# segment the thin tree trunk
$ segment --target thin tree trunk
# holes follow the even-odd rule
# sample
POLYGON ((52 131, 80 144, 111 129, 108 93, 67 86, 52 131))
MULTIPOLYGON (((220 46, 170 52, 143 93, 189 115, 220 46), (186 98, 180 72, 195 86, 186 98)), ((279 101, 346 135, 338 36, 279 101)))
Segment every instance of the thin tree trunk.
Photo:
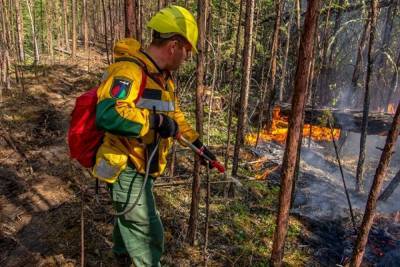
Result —
POLYGON ((17 42, 18 48, 19 61, 23 62, 25 61, 24 44, 24 31, 22 14, 19 0, 14 0, 15 5, 16 25, 17 32, 18 38, 17 37, 18 43, 17 42))
POLYGON ((386 201, 392 194, 396 188, 397 188, 400 183, 400 171, 398 171, 394 178, 391 181, 387 186, 384 191, 380 195, 378 200, 382 201, 386 201))
POLYGON ((289 126, 285 151, 282 164, 281 185, 279 203, 279 208, 273 242, 271 257, 271 266, 282 266, 282 262, 284 245, 287 233, 289 214, 294 173, 301 129, 300 128, 302 124, 304 108, 306 100, 306 94, 311 63, 313 55, 313 50, 315 34, 320 6, 320 0, 309 0, 307 10, 305 17, 304 29, 301 40, 299 51, 299 55, 295 79, 294 93, 292 101, 292 110, 289 122, 289 126))
POLYGON ((104 39, 106 51, 107 59, 108 64, 110 64, 109 50, 108 43, 107 25, 106 9, 105 6, 104 0, 101 0, 102 6, 103 15, 104 25, 103 23, 104 29, 104 39))
MULTIPOLYGON (((229 104, 228 116, 227 135, 226 147, 225 152, 224 164, 226 171, 228 167, 229 152, 230 148, 231 136, 233 112, 234 100, 235 90, 236 86, 234 84, 235 79, 234 79, 237 66, 239 46, 240 46, 240 33, 242 17, 243 9, 243 4, 245 0, 240 0, 240 8, 237 27, 236 36, 234 58, 231 71, 227 73, 230 78, 227 80, 233 82, 230 87, 229 104)), ((227 196, 227 192, 231 192, 233 196, 233 183, 229 183, 225 188, 225 196, 227 196)), ((227 171, 225 174, 225 178, 227 178, 227 171)))
POLYGON ((290 15, 289 20, 287 27, 287 37, 285 49, 284 60, 282 69, 282 73, 280 82, 279 91, 279 101, 282 102, 283 102, 284 93, 284 89, 286 77, 287 62, 289 53, 290 45, 291 29, 294 13, 295 11, 293 10, 290 15))
POLYGON ((395 69, 392 77, 391 86, 386 102, 385 107, 385 111, 388 112, 389 104, 391 103, 393 94, 397 91, 398 84, 399 82, 400 66, 400 48, 399 46, 398 53, 398 54, 396 62, 396 69, 395 69))
MULTIPOLYGON (((353 252, 352 260, 351 261, 350 266, 354 267, 358 267, 361 265, 363 256, 365 251, 365 247, 367 243, 368 239, 368 235, 373 223, 376 207, 377 201, 385 176, 387 170, 391 159, 393 150, 396 144, 397 139, 400 132, 400 103, 398 103, 397 109, 392 124, 391 129, 388 134, 385 146, 380 159, 378 167, 375 174, 374 179, 369 195, 362 223, 353 252)), ((372 0, 373 7, 371 8, 377 13, 377 0, 372 0)), ((374 22, 373 24, 372 33, 374 30, 374 22)))
POLYGON ((247 113, 249 93, 250 88, 251 76, 251 57, 253 34, 253 26, 254 16, 255 0, 246 0, 246 14, 245 33, 243 55, 243 80, 241 88, 240 97, 240 105, 235 144, 234 151, 232 171, 232 176, 237 176, 238 168, 238 163, 239 159, 240 149, 243 143, 244 135, 246 131, 247 119, 247 113))
POLYGON ((356 188, 357 192, 363 192, 364 166, 366 150, 367 129, 368 125, 368 119, 370 100, 370 94, 371 78, 373 70, 373 51, 372 51, 374 43, 376 22, 378 13, 377 0, 372 0, 371 5, 370 19, 371 23, 371 30, 369 35, 368 48, 368 54, 367 71, 365 85, 364 105, 363 112, 363 117, 361 127, 360 147, 359 156, 356 175, 356 188))
POLYGON ((297 46, 295 47, 299 48, 300 47, 301 33, 301 4, 300 0, 294 0, 296 1, 295 5, 296 3, 296 21, 298 37, 297 40, 297 46))
POLYGON ((34 49, 34 65, 38 65, 40 60, 39 51, 37 40, 36 31, 36 27, 32 11, 32 5, 30 0, 26 0, 27 6, 28 11, 31 24, 32 38, 34 49))
POLYGON ((264 115, 264 109, 267 112, 266 117, 267 120, 265 128, 269 130, 272 124, 272 112, 275 101, 276 93, 275 83, 276 79, 277 59, 277 55, 279 40, 279 36, 281 17, 283 2, 279 0, 275 0, 275 11, 276 15, 274 29, 271 51, 270 67, 271 81, 270 86, 268 86, 268 76, 266 80, 263 91, 264 91, 263 96, 260 107, 261 107, 259 114, 258 129, 257 133, 256 146, 258 145, 259 137, 263 122, 264 115))
MULTIPOLYGON (((113 9, 111 7, 111 1, 109 0, 108 3, 108 7, 110 27, 111 43, 111 50, 114 47, 115 37, 113 13, 112 12, 113 9)), ((115 61, 114 60, 114 55, 111 51, 111 62, 115 61)))
POLYGON ((363 54, 365 46, 366 39, 370 32, 370 28, 371 24, 369 19, 367 20, 366 20, 362 35, 361 36, 357 51, 356 61, 355 66, 352 77, 352 84, 353 92, 357 91, 358 85, 357 85, 361 72, 362 74, 362 68, 363 54))
POLYGON ((69 51, 71 50, 69 42, 68 25, 67 15, 68 11, 67 0, 62 0, 63 2, 63 14, 64 30, 65 48, 68 52, 69 51))
POLYGON ((77 9, 76 0, 72 0, 72 51, 71 55, 73 60, 77 59, 76 58, 77 42, 77 34, 76 29, 77 21, 77 9))
POLYGON ((88 20, 87 3, 88 0, 83 0, 83 24, 84 42, 84 48, 86 52, 88 52, 89 46, 89 37, 88 20))
POLYGON ((136 39, 138 38, 137 31, 137 24, 138 22, 136 12, 137 4, 137 0, 125 0, 125 9, 124 7, 125 13, 125 37, 132 37, 136 39))
POLYGON ((142 43, 143 36, 142 31, 143 9, 143 5, 142 0, 136 0, 137 2, 137 22, 136 27, 137 25, 136 33, 137 31, 137 37, 139 42, 142 43))
MULTIPOLYGON (((198 0, 197 4, 198 6, 198 15, 199 37, 198 46, 199 54, 198 52, 196 75, 197 80, 196 91, 196 130, 199 134, 199 138, 202 139, 203 135, 203 121, 204 113, 202 100, 204 93, 205 56, 207 20, 207 12, 209 3, 208 0, 198 0)), ((198 224, 198 209, 200 198, 200 159, 196 154, 193 173, 192 196, 190 214, 187 237, 187 241, 193 246, 195 243, 198 224)))

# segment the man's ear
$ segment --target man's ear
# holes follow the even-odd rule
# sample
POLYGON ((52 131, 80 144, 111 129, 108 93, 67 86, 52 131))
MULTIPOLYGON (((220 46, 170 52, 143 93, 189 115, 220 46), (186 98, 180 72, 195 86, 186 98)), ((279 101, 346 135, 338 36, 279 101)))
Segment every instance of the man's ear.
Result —
POLYGON ((178 41, 174 40, 173 40, 169 42, 169 49, 168 49, 170 54, 172 55, 175 51, 176 50, 178 45, 178 41))

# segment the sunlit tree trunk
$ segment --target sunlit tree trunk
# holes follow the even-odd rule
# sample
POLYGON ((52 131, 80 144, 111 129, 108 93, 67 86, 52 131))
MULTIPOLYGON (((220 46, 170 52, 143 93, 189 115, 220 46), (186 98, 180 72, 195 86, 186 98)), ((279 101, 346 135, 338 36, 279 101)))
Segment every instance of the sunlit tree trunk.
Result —
POLYGON ((378 13, 378 7, 377 0, 372 0, 370 14, 369 18, 371 25, 371 30, 369 35, 368 46, 368 52, 367 71, 365 84, 363 116, 361 127, 360 148, 356 174, 356 188, 357 192, 363 191, 364 170, 364 166, 366 150, 366 145, 368 122, 368 118, 370 102, 370 94, 371 78, 373 71, 373 47, 375 39, 375 30, 378 13))
MULTIPOLYGON (((204 115, 203 104, 204 86, 205 64, 206 35, 208 7, 209 3, 208 0, 198 0, 197 4, 198 8, 198 23, 199 31, 198 50, 196 74, 197 81, 196 90, 196 130, 199 134, 199 138, 203 139, 203 119, 204 115)), ((195 161, 193 173, 192 196, 190 214, 187 237, 187 241, 193 246, 195 242, 198 222, 198 209, 200 198, 200 162, 199 157, 195 156, 195 161)))
POLYGON ((55 11, 53 8, 54 2, 50 1, 47 1, 47 6, 46 4, 45 12, 47 28, 47 43, 49 55, 51 59, 52 62, 54 62, 54 58, 53 41, 53 28, 55 24, 52 19, 52 13, 53 15, 55 11))
POLYGON ((72 54, 71 52, 72 59, 74 59, 76 58, 77 42, 77 34, 76 29, 77 21, 77 11, 76 0, 72 0, 72 54))
MULTIPOLYGON (((400 102, 398 102, 397 110, 393 120, 392 125, 387 137, 386 143, 379 162, 370 191, 364 214, 363 221, 360 228, 355 246, 353 252, 353 254, 350 265, 352 267, 357 267, 361 266, 363 257, 365 252, 365 247, 367 243, 369 232, 372 226, 375 215, 377 202, 388 167, 400 132, 400 102)), ((377 12, 377 0, 372 0, 373 7, 372 8, 373 12, 377 12)), ((374 32, 374 21, 372 24, 371 32, 374 32)))
POLYGON ((19 0, 15 0, 14 2, 15 6, 16 24, 17 36, 17 40, 19 60, 22 62, 26 61, 25 60, 24 45, 24 27, 22 14, 21 9, 20 2, 19 0))
POLYGON ((69 51, 71 50, 69 42, 68 25, 67 15, 68 11, 67 0, 62 0, 63 6, 62 10, 63 14, 64 31, 65 47, 66 50, 69 51))
POLYGON ((246 131, 247 119, 247 113, 249 93, 250 88, 251 76, 251 57, 253 33, 253 28, 255 1, 253 0, 246 0, 246 14, 245 33, 243 55, 242 62, 243 60, 243 80, 240 93, 240 106, 237 127, 235 145, 234 150, 232 172, 232 176, 236 176, 238 171, 238 165, 239 159, 240 149, 244 142, 244 135, 246 131))
POLYGON ((103 23, 104 29, 104 39, 106 51, 107 59, 108 64, 110 64, 109 49, 108 41, 107 26, 107 20, 105 4, 104 1, 106 0, 101 0, 102 4, 103 17, 104 25, 103 23))
POLYGON ((86 52, 88 51, 89 47, 89 36, 88 19, 88 13, 87 8, 88 0, 83 0, 83 7, 82 5, 83 11, 83 25, 84 43, 84 48, 86 52))
POLYGON ((137 30, 138 24, 137 13, 136 14, 137 7, 137 0, 125 0, 125 37, 132 37, 137 39, 138 37, 137 30))
POLYGON ((293 94, 291 114, 289 120, 289 126, 285 151, 282 163, 281 183, 279 203, 279 207, 274 236, 270 264, 273 266, 282 266, 283 253, 284 249, 284 245, 287 233, 290 206, 294 172, 296 163, 297 151, 299 144, 299 140, 301 133, 301 127, 303 120, 303 115, 306 99, 306 95, 310 70, 310 66, 312 59, 315 34, 320 6, 320 0, 309 0, 305 17, 304 28, 301 39, 295 81, 294 94, 293 94))
POLYGON ((31 26, 32 39, 34 51, 34 65, 38 65, 40 60, 38 43, 37 42, 36 28, 33 11, 32 8, 32 4, 30 0, 26 0, 27 7, 29 15, 31 26))

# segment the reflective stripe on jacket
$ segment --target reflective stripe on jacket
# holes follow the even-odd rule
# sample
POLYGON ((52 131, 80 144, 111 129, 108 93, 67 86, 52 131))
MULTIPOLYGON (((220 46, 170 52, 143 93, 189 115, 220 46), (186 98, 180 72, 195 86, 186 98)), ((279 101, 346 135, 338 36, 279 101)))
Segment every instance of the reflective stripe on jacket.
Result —
MULTIPOLYGON (((99 149, 96 158, 96 164, 93 170, 95 176, 108 182, 114 182, 119 173, 126 167, 128 158, 134 164, 139 173, 145 173, 146 151, 154 141, 154 131, 150 129, 150 115, 155 107, 156 112, 166 114, 176 121, 183 136, 193 143, 199 136, 186 121, 183 114, 180 110, 174 91, 174 83, 169 72, 160 71, 150 57, 140 50, 140 46, 136 40, 130 38, 119 41, 114 48, 115 57, 117 62, 110 65, 103 76, 103 80, 98 90, 98 102, 96 110, 96 121, 97 127, 106 131, 103 143, 99 149), (147 73, 146 83, 143 92, 139 92, 143 77, 143 67, 147 73)), ((165 169, 167 162, 166 158, 173 142, 172 138, 161 139, 159 147, 154 160, 151 164, 150 172, 151 176, 159 176, 165 169)))

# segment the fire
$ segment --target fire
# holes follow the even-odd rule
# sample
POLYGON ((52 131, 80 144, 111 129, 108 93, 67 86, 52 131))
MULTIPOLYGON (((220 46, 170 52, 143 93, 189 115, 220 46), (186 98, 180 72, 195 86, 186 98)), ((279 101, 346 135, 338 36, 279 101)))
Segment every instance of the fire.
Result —
POLYGON ((388 113, 391 114, 395 114, 395 108, 394 104, 389 104, 388 107, 388 113))
MULTIPOLYGON (((280 111, 280 107, 275 107, 273 113, 273 118, 272 125, 270 130, 263 130, 260 134, 259 140, 268 141, 275 141, 279 143, 284 144, 286 140, 288 129, 288 120, 287 116, 281 116, 280 111)), ((310 134, 311 129, 311 139, 315 141, 332 141, 330 128, 326 127, 317 126, 308 124, 305 124, 303 130, 303 136, 307 138, 310 134)), ((257 133, 252 133, 246 136, 246 142, 251 145, 255 144, 257 137, 257 133)), ((338 140, 340 136, 340 129, 334 129, 333 133, 335 140, 338 140)))

